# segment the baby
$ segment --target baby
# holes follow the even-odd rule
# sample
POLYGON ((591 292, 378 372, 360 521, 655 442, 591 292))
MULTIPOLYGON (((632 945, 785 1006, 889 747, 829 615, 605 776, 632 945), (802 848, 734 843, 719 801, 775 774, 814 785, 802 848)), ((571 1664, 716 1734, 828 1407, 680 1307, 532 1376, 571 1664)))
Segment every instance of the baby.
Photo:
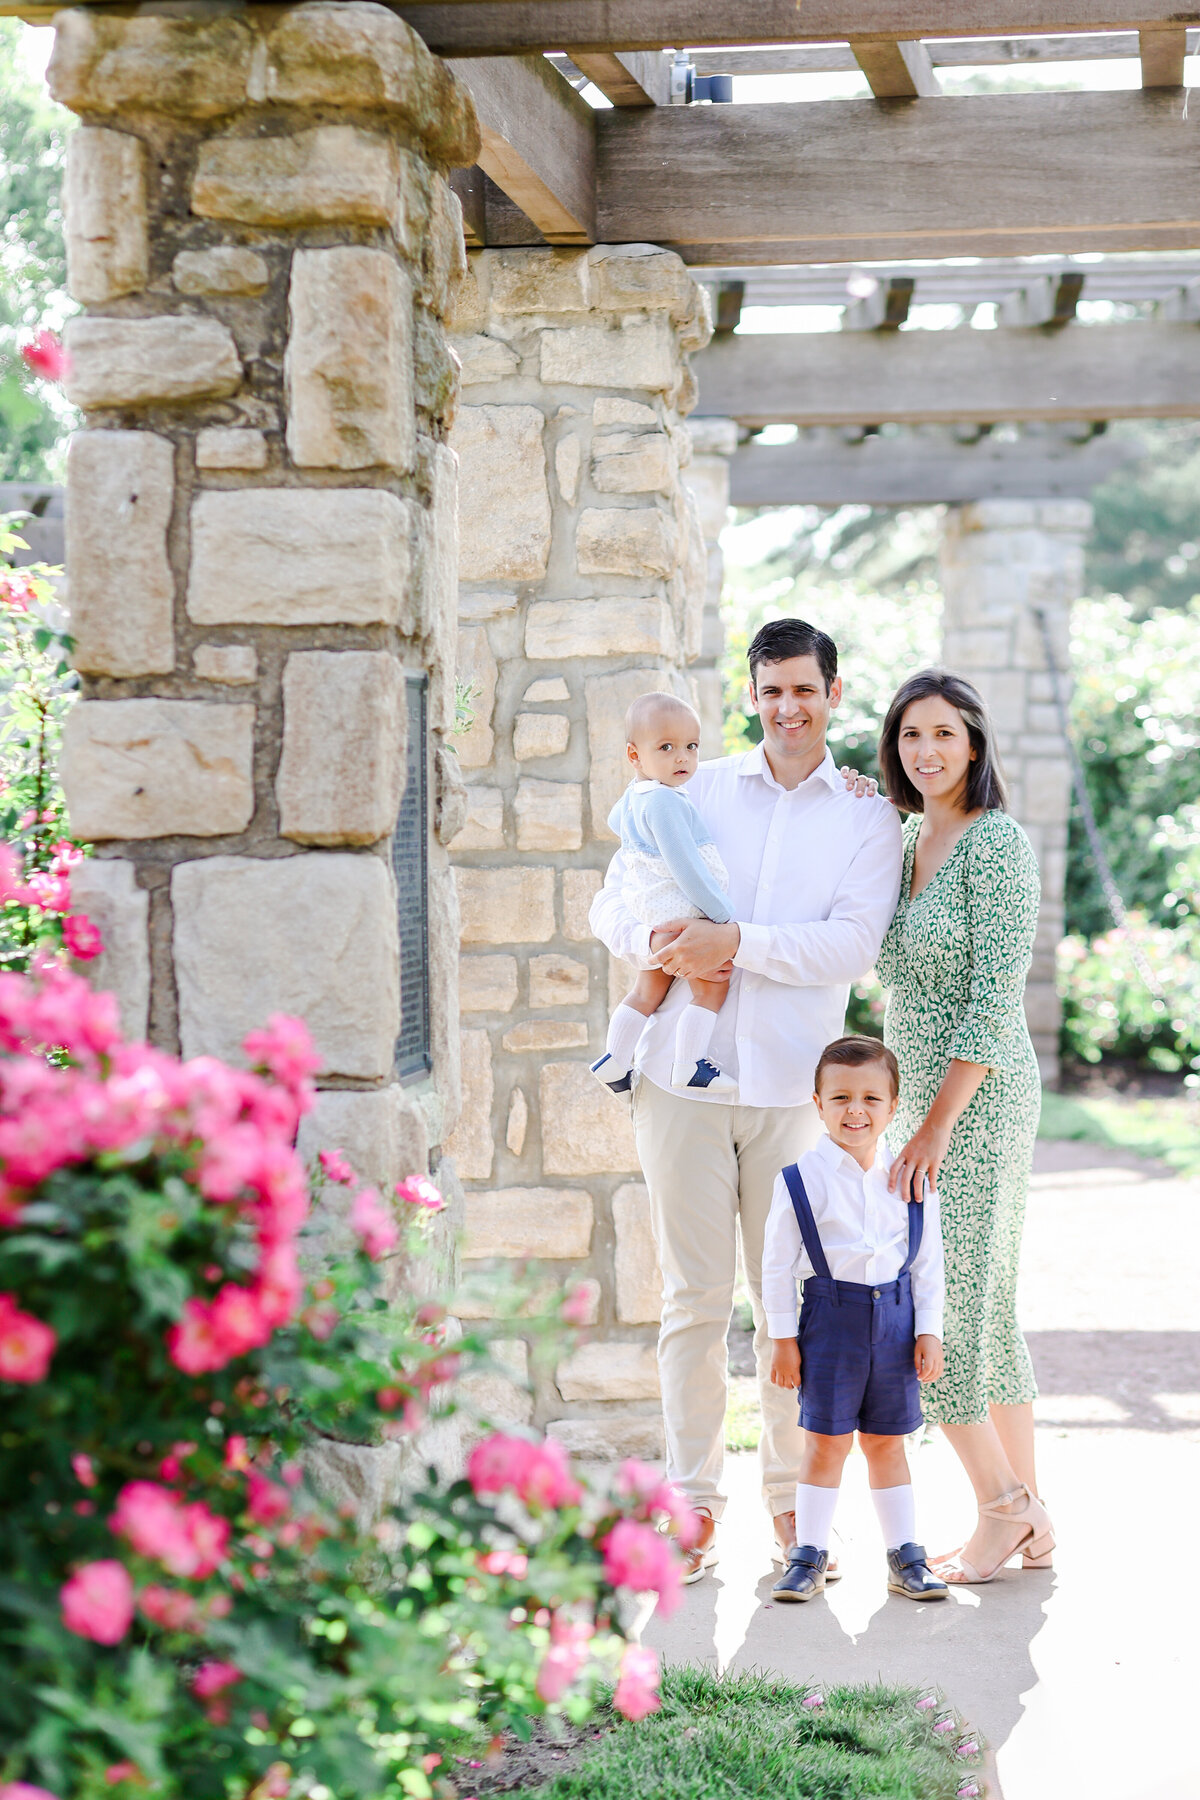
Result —
POLYGON ((804 1447, 796 1493, 796 1544, 787 1549, 787 1569, 772 1591, 777 1601, 806 1602, 825 1588, 829 1538, 844 1463, 858 1431, 887 1553, 889 1590, 918 1602, 946 1599, 947 1585, 931 1573, 916 1535, 915 1510, 903 1437, 923 1424, 918 1385, 942 1374, 943 1253, 936 1193, 928 1192, 923 1204, 907 1202, 887 1187, 892 1155, 881 1140, 898 1107, 898 1068, 894 1054, 876 1039, 848 1035, 825 1047, 816 1067, 814 1099, 827 1135, 777 1178, 763 1246, 762 1300, 773 1348, 771 1381, 784 1388, 799 1388, 804 1447), (797 1333, 796 1280, 804 1285, 797 1333))
MULTIPOLYGON (((684 788, 698 766, 700 720, 692 706, 669 694, 651 693, 636 698, 625 717, 626 755, 637 777, 611 812, 608 823, 621 839, 624 899, 630 911, 643 924, 656 929, 677 920, 702 917, 721 924, 734 918, 727 896, 728 876, 714 842, 684 788)), ((728 985, 723 981, 690 979, 691 1004, 682 1011, 676 1032, 671 1085, 677 1090, 702 1089, 713 1095, 735 1096, 738 1085, 706 1055, 728 985)), ((591 1067, 598 1080, 615 1093, 629 1090, 636 1049, 646 1021, 664 1001, 674 978, 659 968, 644 969, 610 1021, 605 1052, 591 1067)))

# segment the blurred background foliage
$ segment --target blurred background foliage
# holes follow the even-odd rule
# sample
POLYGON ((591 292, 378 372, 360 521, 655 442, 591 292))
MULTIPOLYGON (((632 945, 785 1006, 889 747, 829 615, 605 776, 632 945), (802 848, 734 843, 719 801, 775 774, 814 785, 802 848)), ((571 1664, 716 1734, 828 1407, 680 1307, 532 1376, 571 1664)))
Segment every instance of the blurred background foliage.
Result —
POLYGON ((18 352, 41 327, 59 330, 66 316, 75 310, 66 295, 60 190, 66 139, 75 122, 72 115, 51 101, 27 56, 31 34, 16 18, 0 19, 0 481, 62 480, 66 436, 75 418, 55 384, 39 381, 27 371, 18 352))

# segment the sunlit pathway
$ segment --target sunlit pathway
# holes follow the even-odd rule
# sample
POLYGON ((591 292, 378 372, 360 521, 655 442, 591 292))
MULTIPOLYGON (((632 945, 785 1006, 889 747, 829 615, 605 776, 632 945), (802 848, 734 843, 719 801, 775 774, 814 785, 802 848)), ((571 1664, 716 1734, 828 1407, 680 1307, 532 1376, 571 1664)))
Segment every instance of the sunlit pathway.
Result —
MULTIPOLYGON (((770 1605, 769 1529, 758 1500, 756 1458, 734 1457, 717 1579, 693 1587, 671 1621, 652 1620, 644 1636, 670 1659, 774 1669, 792 1679, 934 1681, 994 1746, 1004 1800, 1048 1800, 1051 1795, 1087 1794, 1090 1800, 1185 1800, 1199 1790, 1186 1722, 1194 1711, 1196 1617, 1200 1616, 1200 1565, 1193 1548, 1200 1461, 1200 1323, 1193 1280, 1200 1263, 1200 1190, 1135 1160, 1082 1145, 1040 1145, 1027 1229, 1021 1304, 1044 1394, 1038 1405, 1041 1482, 1062 1537, 1053 1573, 1009 1573, 989 1587, 962 1590, 944 1604, 920 1607, 887 1596, 878 1533, 861 1456, 851 1460, 838 1516, 845 1578, 822 1600, 793 1609, 770 1605)), ((970 1489, 940 1436, 913 1458, 921 1527, 930 1548, 948 1548, 970 1511, 970 1489)))

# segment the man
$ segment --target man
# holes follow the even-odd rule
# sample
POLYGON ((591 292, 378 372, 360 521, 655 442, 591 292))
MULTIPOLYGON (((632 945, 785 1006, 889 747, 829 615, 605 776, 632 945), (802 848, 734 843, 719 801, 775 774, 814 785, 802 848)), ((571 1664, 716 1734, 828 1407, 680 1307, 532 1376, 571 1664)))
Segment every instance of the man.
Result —
POLYGON ((632 918, 621 897, 621 855, 615 857, 589 915, 592 929, 611 951, 637 967, 659 966, 682 979, 646 1025, 637 1053, 632 1115, 665 1287, 658 1348, 669 1475, 704 1518, 702 1540, 688 1555, 688 1581, 717 1561, 715 1530, 726 1500, 721 1488, 727 1360, 726 1336, 732 1309, 738 1228, 752 1302, 763 1431, 760 1447, 764 1499, 784 1555, 795 1541, 793 1501, 803 1447, 794 1397, 770 1383, 771 1347, 761 1300, 763 1238, 776 1175, 815 1143, 820 1129, 812 1099, 814 1069, 821 1049, 843 1031, 849 984, 872 966, 898 900, 902 858, 900 819, 886 800, 847 792, 825 743, 829 720, 843 693, 833 640, 801 619, 787 618, 765 624, 749 647, 750 693, 764 736, 751 752, 702 764, 687 787, 728 869, 734 923, 687 920, 652 932, 632 918), (711 1059, 738 1081, 737 1093, 679 1092, 671 1082, 675 1026, 688 998, 687 978, 727 974, 731 985, 713 1036, 711 1059))

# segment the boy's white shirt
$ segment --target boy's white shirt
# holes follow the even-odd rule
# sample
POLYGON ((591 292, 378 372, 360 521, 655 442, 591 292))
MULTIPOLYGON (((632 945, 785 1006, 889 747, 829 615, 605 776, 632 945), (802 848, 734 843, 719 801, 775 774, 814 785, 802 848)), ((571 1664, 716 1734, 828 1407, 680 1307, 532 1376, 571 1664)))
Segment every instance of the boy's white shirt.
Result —
MULTIPOLYGON (((881 1138, 872 1169, 865 1171, 826 1134, 798 1163, 832 1277, 839 1280, 879 1287, 895 1280, 908 1252, 908 1205, 886 1185, 894 1156, 881 1138)), ((776 1180, 765 1235, 762 1271, 762 1297, 770 1338, 795 1337, 798 1323, 797 1284, 815 1273, 806 1251, 783 1173, 776 1180)), ((932 1190, 923 1203, 923 1237, 910 1271, 915 1313, 915 1333, 942 1337, 945 1281, 938 1197, 932 1190)))

